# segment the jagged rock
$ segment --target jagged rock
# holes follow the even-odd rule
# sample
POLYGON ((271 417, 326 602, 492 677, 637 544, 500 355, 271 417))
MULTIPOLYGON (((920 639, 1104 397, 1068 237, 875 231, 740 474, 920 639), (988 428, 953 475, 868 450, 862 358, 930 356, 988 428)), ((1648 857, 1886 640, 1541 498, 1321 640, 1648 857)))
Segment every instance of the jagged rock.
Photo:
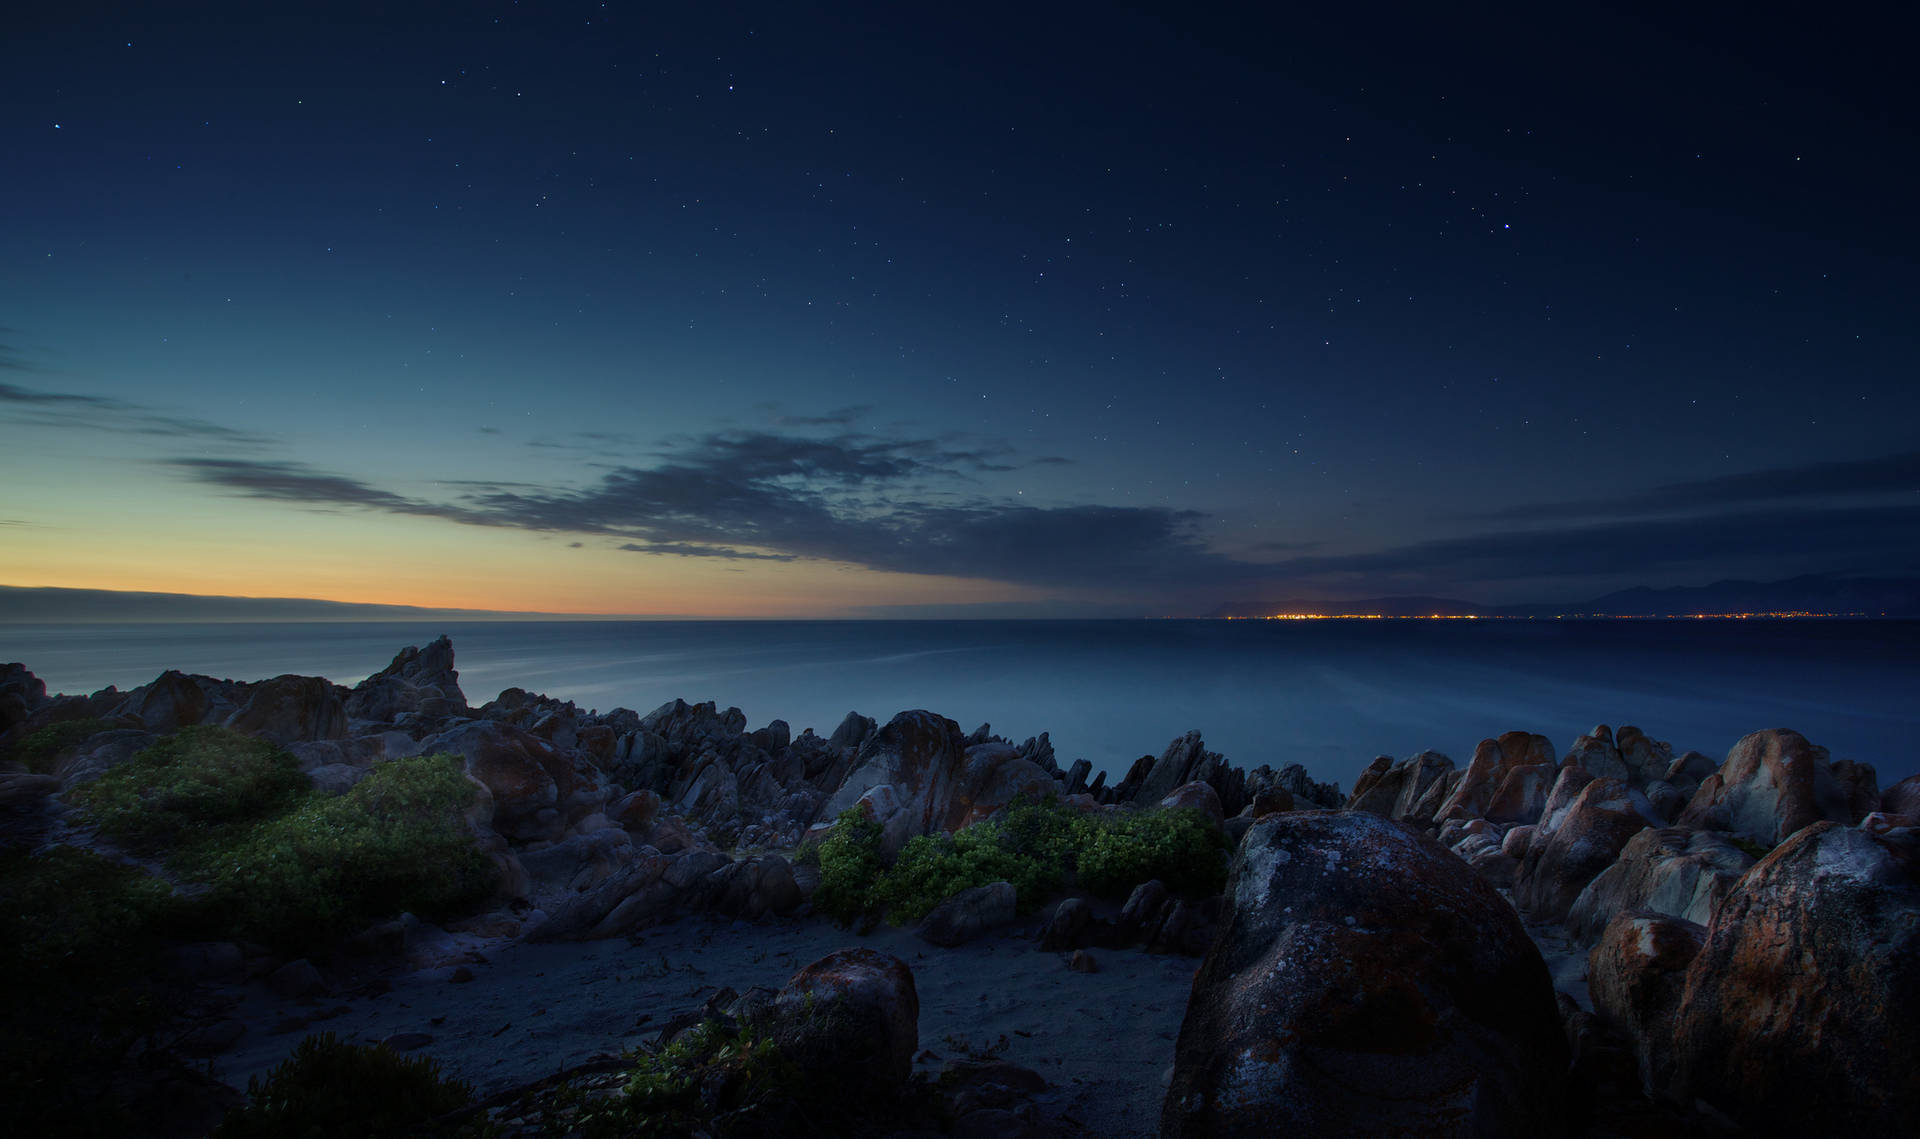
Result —
POLYGON ((1249 808, 1250 815, 1255 819, 1270 814, 1295 810, 1294 796, 1284 788, 1277 787, 1263 790, 1252 798, 1249 808))
POLYGON ((1543 812, 1547 796, 1557 776, 1556 768, 1550 763, 1518 765, 1511 768, 1488 803, 1485 816, 1491 822, 1507 824, 1536 824, 1543 812))
POLYGON ((1879 808, 1881 796, 1878 787, 1876 769, 1870 764, 1846 760, 1839 760, 1832 763, 1833 776, 1847 798, 1849 822, 1857 823, 1879 808))
POLYGON ((1381 755, 1374 758, 1356 779, 1345 809, 1364 811, 1390 817, 1392 808, 1401 788, 1400 781, 1389 782, 1388 778, 1394 767, 1392 756, 1381 755))
POLYGON ((802 1078, 818 1087, 866 1096, 890 1094, 906 1083, 918 1045, 917 1021, 919 1006, 913 975, 905 963, 894 957, 867 948, 841 949, 803 968, 773 998, 774 1040, 784 1058, 796 1065, 802 1078))
POLYGON ((1837 781, 1827 751, 1787 728, 1754 732, 1736 743, 1719 769, 1704 780, 1678 821, 1680 825, 1707 830, 1730 831, 1766 846, 1775 845, 1810 823, 1824 819, 1851 825, 1854 821, 1848 790, 1837 781))
POLYGON ((1910 1133, 1920 1114, 1920 953, 1920 840, 1911 829, 1880 835, 1822 820, 1798 830, 1747 874, 1720 908, 1690 969, 1675 1022, 1676 1085, 1681 1094, 1701 1098, 1759 1133, 1774 1135, 1910 1133))
POLYGON ((450 638, 443 636, 422 647, 403 647, 387 668, 356 685, 344 704, 348 716, 355 720, 388 723, 415 720, 436 724, 452 716, 467 716, 471 711, 459 685, 450 638))
POLYGON ((159 739, 156 734, 140 729, 116 729, 96 734, 81 743, 70 758, 62 762, 57 769, 63 788, 70 788, 80 783, 93 779, 126 762, 159 739))
POLYGON ((1316 782, 1302 764, 1293 763, 1284 766, 1277 774, 1268 766, 1262 765, 1249 774, 1247 781, 1247 794, 1251 797, 1264 790, 1275 789, 1288 791, 1296 801, 1327 809, 1339 809, 1344 802, 1337 782, 1316 782))
POLYGON ((570 824, 602 809, 606 795, 591 769, 522 730, 496 720, 467 721, 420 742, 424 753, 452 752, 463 756, 467 774, 490 790, 494 811, 489 825, 513 841, 558 840, 570 824))
POLYGON ((1161 808, 1185 808, 1199 810, 1217 825, 1224 823, 1225 817, 1219 796, 1209 784, 1195 781, 1175 788, 1158 802, 1161 808))
POLYGON ((791 864, 779 855, 769 854, 734 862, 715 871, 708 878, 708 906, 722 915, 756 921, 768 915, 789 914, 805 900, 802 891, 796 882, 791 864))
POLYGON ((1553 763, 1552 746, 1544 736, 1516 731, 1480 742, 1456 789, 1434 817, 1435 821, 1484 817, 1495 793, 1512 769, 1522 766, 1553 763))
POLYGON ((1645 827, 1662 825, 1643 795, 1617 779, 1598 778, 1587 784, 1557 827, 1549 834, 1535 833, 1514 888, 1514 902, 1536 920, 1562 921, 1582 890, 1613 861, 1630 838, 1645 827))
POLYGON ((924 711, 902 712, 864 743, 852 770, 826 804, 822 815, 830 817, 864 799, 883 826, 882 850, 890 858, 911 838, 937 830, 954 831, 990 815, 1021 796, 1054 798, 1059 794, 1059 783, 1004 742, 992 741, 967 748, 955 722, 924 711))
POLYGON ((1644 791, 1653 810, 1660 818, 1670 823, 1678 818, 1686 806, 1689 796, 1678 788, 1663 779, 1656 779, 1646 784, 1644 791))
POLYGON ((149 731, 163 734, 203 723, 214 707, 207 691, 195 678, 174 670, 167 670, 149 684, 133 691, 115 711, 115 717, 135 717, 149 731))
POLYGON ((61 781, 57 776, 19 771, 0 772, 0 809, 18 811, 36 807, 50 796, 61 789, 61 781))
POLYGON ((1672 1067, 1673 1020, 1684 989, 1687 970, 1705 942, 1706 927, 1666 914, 1629 910, 1615 915, 1602 931, 1588 957, 1588 984, 1596 1015, 1608 1020, 1633 1040, 1641 1087, 1649 1095, 1661 1090, 1672 1067))
POLYGON ((550 909, 570 896, 595 889, 634 861, 640 850, 626 831, 616 827, 608 827, 586 834, 576 834, 542 849, 519 852, 517 857, 527 876, 529 898, 542 907, 550 909))
POLYGON ((1154 879, 1136 886, 1130 893, 1116 922, 1116 944, 1123 947, 1135 943, 1143 934, 1150 934, 1160 921, 1169 903, 1169 892, 1161 881, 1154 879))
POLYGON ((1442 807, 1449 801, 1464 779, 1466 772, 1464 768, 1456 768, 1442 774, 1433 781, 1403 818, 1409 821, 1420 823, 1432 823, 1442 807))
POLYGON ((1548 971, 1510 906, 1444 849, 1398 824, 1369 814, 1309 812, 1270 816, 1251 829, 1235 860, 1222 932, 1200 967, 1181 1031, 1160 1129, 1165 1139, 1272 1135, 1557 1135, 1567 1054, 1548 971))
POLYGON ((1883 813, 1912 816, 1920 816, 1920 774, 1907 777, 1888 788, 1882 795, 1879 810, 1883 813))
POLYGON ((1652 739, 1636 726, 1622 726, 1617 736, 1617 745, 1621 759, 1628 770, 1630 785, 1642 787, 1649 782, 1662 778, 1673 761, 1672 748, 1668 743, 1652 739))
POLYGON ((1512 887, 1517 877, 1519 862, 1504 852, 1504 832, 1497 829, 1489 829, 1466 837, 1453 848, 1456 855, 1466 861, 1470 868, 1495 887, 1512 887))
POLYGON ((949 948, 964 943, 1012 922, 1015 916, 1017 897, 1015 887, 1006 881, 1001 881, 964 890, 940 903, 919 922, 914 931, 917 936, 933 945, 949 948))
POLYGON ((1579 941, 1594 940, 1617 914, 1633 910, 1666 914, 1705 927, 1719 905, 1756 860, 1721 834, 1668 827, 1650 827, 1631 836, 1615 860, 1584 888, 1567 913, 1566 924, 1569 934, 1579 941))
POLYGON ((1592 776, 1611 778, 1627 783, 1632 773, 1622 757, 1611 728, 1607 725, 1601 724, 1592 729, 1589 733, 1576 739, 1561 764, 1575 763, 1592 776))
POLYGON ((1179 785, 1195 781, 1210 781, 1225 762, 1220 755, 1206 750, 1200 732, 1195 730, 1175 739, 1152 765, 1134 789, 1130 800, 1145 803, 1156 803, 1179 785))
POLYGON ((1064 778, 1064 794, 1070 796, 1082 793, 1087 790, 1087 777, 1093 768, 1091 762, 1083 758, 1078 758, 1071 764, 1064 778))
POLYGON ((1524 859, 1537 828, 1537 824, 1525 824, 1515 826, 1508 830, 1501 840, 1501 852, 1517 862, 1524 859))
POLYGON ((26 724, 32 715, 47 703, 46 684, 18 661, 0 664, 0 740, 4 740, 7 734, 26 724))
POLYGON ((1718 769, 1718 764, 1710 758, 1696 751, 1689 750, 1671 763, 1662 778, 1668 783, 1674 786, 1690 799, 1703 780, 1718 769))
POLYGON ((226 721, 226 726, 282 745, 305 740, 337 740, 345 737, 349 721, 344 706, 345 689, 318 677, 283 675, 254 685, 246 703, 226 721))
POLYGON ((1558 775, 1544 805, 1539 823, 1538 837, 1543 837, 1555 830, 1564 819, 1583 790, 1596 777, 1577 762, 1570 759, 1563 762, 1558 775))

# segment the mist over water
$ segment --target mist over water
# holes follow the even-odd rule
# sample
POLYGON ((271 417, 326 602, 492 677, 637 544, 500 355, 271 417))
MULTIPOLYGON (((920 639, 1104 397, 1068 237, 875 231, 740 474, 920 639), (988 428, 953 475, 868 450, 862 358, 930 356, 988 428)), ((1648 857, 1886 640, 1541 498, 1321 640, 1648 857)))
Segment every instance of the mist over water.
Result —
POLYGON ((1464 764, 1478 740, 1513 728, 1545 733, 1560 752, 1594 723, 1637 724, 1655 737, 1720 758, 1739 736, 1764 727, 1794 727, 1834 755, 1874 763, 1883 787, 1920 769, 1920 621, 1705 622, 1217 621, 952 622, 638 622, 38 625, 0 627, 0 660, 21 660, 58 692, 143 685, 167 667, 250 681, 284 673, 320 675, 349 686, 386 665, 401 647, 451 635, 464 691, 476 706, 515 686, 603 711, 621 705, 643 713, 675 697, 739 706, 754 727, 776 718, 826 734, 852 709, 883 721, 902 709, 926 708, 955 719, 967 731, 984 722, 1016 741, 1048 730, 1063 765, 1082 755, 1117 779, 1134 759, 1197 727, 1210 748, 1245 766, 1297 762, 1346 789, 1371 757, 1433 748, 1464 764))

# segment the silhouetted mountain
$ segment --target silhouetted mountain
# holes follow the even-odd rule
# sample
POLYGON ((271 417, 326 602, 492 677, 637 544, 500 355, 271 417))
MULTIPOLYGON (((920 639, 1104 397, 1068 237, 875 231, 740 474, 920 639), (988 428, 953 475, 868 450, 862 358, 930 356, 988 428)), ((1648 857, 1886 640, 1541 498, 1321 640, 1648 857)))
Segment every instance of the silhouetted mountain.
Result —
POLYGON ((0 623, 185 622, 257 621, 366 621, 432 619, 488 620, 521 618, 564 619, 564 615, 347 603, 298 598, 262 598, 39 587, 0 586, 0 623))

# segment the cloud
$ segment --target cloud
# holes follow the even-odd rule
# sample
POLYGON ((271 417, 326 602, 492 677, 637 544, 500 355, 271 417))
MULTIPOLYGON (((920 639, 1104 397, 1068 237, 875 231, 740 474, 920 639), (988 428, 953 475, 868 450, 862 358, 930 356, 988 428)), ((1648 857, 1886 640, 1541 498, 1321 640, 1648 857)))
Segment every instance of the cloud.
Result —
POLYGON ((1920 450, 1868 459, 1788 466, 1700 480, 1677 482, 1618 497, 1566 502, 1524 504, 1477 516, 1497 520, 1561 520, 1584 517, 1610 517, 1757 504, 1808 498, 1920 491, 1920 450))
MULTIPOLYGON (((270 441, 264 436, 199 419, 169 415, 144 405, 96 395, 43 391, 0 382, 0 416, 31 426, 102 431, 171 438, 187 438, 244 447, 266 446, 270 441)), ((4 349, 0 347, 0 364, 15 370, 28 370, 19 365, 6 363, 4 349)))
POLYGON ((826 560, 894 572, 1053 585, 1116 587, 1229 583, 1262 575, 1266 567, 1214 554, 1201 536, 1202 514, 1158 508, 1091 506, 1042 507, 985 499, 973 493, 976 473, 999 468, 1004 449, 923 438, 890 439, 858 434, 822 437, 761 431, 724 431, 670 441, 650 465, 620 465, 581 487, 532 487, 525 484, 461 483, 452 502, 411 498, 353 478, 292 463, 180 457, 167 465, 199 482, 254 497, 321 508, 358 508, 544 533, 599 534, 623 539, 621 550, 732 561, 826 560))
POLYGON ((1499 531, 1424 542, 1368 553, 1294 558, 1270 566, 1278 578, 1305 578, 1335 575, 1387 576, 1431 582, 1493 582, 1548 578, 1584 578, 1628 572, 1695 570, 1722 575, 1742 565, 1772 567, 1812 563, 1831 569, 1860 567, 1877 570, 1920 563, 1920 505, 1895 504, 1841 508, 1787 507, 1729 512, 1711 516, 1629 520, 1536 530, 1499 531))

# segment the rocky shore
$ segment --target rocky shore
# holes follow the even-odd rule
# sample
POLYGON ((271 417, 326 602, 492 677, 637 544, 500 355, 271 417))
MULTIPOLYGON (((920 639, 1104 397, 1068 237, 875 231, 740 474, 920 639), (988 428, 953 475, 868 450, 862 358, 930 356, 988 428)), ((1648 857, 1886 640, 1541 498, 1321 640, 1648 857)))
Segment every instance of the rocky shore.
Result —
MULTIPOLYGON (((1560 754, 1546 737, 1517 731, 1482 741, 1464 766, 1437 752, 1374 759, 1346 795, 1298 767, 1237 766, 1189 733, 1111 782, 1083 759, 1061 766, 1046 734, 1018 743, 918 710, 881 722, 851 713, 825 737, 705 703, 599 713, 517 689, 469 706, 444 637, 351 688, 295 675, 249 683, 169 672, 134 690, 55 697, 23 665, 0 665, 0 822, 24 978, 36 969, 90 994, 128 983, 77 971, 85 952, 35 958, 32 899, 87 892, 79 851, 163 900, 221 896, 243 851, 267 851, 264 828, 181 861, 193 834, 144 849, 111 824, 160 795, 110 796, 140 766, 194 747, 292 771, 269 836, 312 863, 329 802, 376 802, 404 827, 428 825, 426 757, 451 757, 457 854, 473 860, 474 888, 433 894, 444 913, 378 912, 395 894, 341 878, 311 904, 324 912, 345 896, 375 916, 306 943, 210 930, 207 906, 154 924, 165 1017, 32 1077, 33 1130, 55 1135, 80 1099, 116 1101, 150 1135, 274 1134, 239 1089, 268 1077, 313 1032, 435 1062, 465 1089, 415 1134, 585 1134, 1160 1135, 1798 1135, 1861 1127, 1904 1134, 1920 1106, 1920 776, 1880 789, 1875 771, 1779 728, 1744 736, 1720 759, 1674 749, 1635 727, 1597 727, 1560 754), (872 874, 943 868, 845 910, 827 904, 855 831, 872 874), (1004 864, 1008 877, 961 888, 901 929, 876 923, 907 891, 1004 864), (1184 831, 1135 822, 1194 819, 1212 839, 1167 853, 1184 831), (1053 858, 1042 896, 1020 896, 1020 867, 1053 858), (1197 878, 1153 857, 1222 862, 1197 878)), ((41 1027, 16 1009, 10 1048, 41 1027)), ((179 811, 220 809, 171 786, 179 811)), ((110 940, 83 947, 107 963, 127 955, 110 940)))

